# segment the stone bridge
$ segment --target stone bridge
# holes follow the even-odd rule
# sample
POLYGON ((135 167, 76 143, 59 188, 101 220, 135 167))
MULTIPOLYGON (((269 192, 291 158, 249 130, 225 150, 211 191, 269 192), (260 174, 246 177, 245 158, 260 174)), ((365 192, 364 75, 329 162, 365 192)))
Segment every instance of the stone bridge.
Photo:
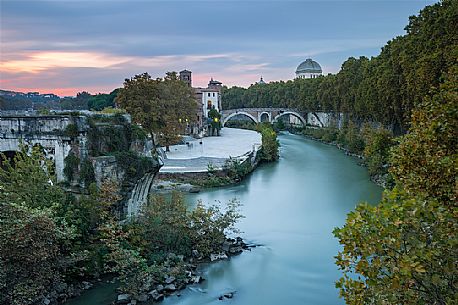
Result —
POLYGON ((282 117, 287 115, 294 118, 294 124, 307 125, 319 127, 325 127, 330 126, 331 122, 337 122, 337 126, 341 126, 342 115, 333 113, 317 112, 306 112, 291 108, 241 108, 237 109, 221 110, 222 118, 221 118, 223 127, 230 120, 238 116, 244 116, 256 123, 265 122, 273 123, 278 121, 282 117))

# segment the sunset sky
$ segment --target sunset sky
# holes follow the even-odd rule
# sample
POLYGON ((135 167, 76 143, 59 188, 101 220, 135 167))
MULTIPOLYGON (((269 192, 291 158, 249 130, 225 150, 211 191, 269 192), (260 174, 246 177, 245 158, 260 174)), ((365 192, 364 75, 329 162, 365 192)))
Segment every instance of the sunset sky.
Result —
POLYGON ((143 72, 148 72, 154 77, 161 77, 168 71, 192 70, 194 86, 206 86, 211 76, 227 85, 249 86, 263 76, 265 81, 293 79, 296 66, 309 56, 321 64, 324 73, 337 73, 344 60, 351 56, 375 56, 389 39, 403 34, 410 15, 417 14, 421 8, 436 1, 376 1, 372 0, 348 1, 279 1, 225 1, 221 0, 197 1, 126 1, 116 0, 44 1, 0 0, 0 35, 1 42, 0 89, 28 92, 53 93, 63 96, 72 95, 84 90, 91 93, 108 92, 122 85, 124 79, 143 72))

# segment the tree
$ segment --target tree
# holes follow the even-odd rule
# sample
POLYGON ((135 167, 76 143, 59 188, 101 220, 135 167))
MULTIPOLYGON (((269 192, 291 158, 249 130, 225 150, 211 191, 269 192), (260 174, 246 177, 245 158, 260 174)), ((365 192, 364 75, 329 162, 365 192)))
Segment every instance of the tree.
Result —
POLYGON ((426 196, 436 198, 442 202, 449 204, 456 202, 458 192, 456 185, 458 155, 456 151, 458 144, 458 112, 457 108, 458 102, 458 65, 449 73, 449 79, 432 97, 428 97, 425 101, 412 115, 412 127, 409 133, 404 136, 398 147, 394 149, 391 161, 393 165, 391 172, 396 180, 411 194, 416 194, 420 193, 426 196))
MULTIPOLYGON (((212 130, 212 131, 216 130, 218 136, 221 128, 221 114, 214 108, 213 108, 209 111, 208 116, 209 120, 210 118, 210 126, 212 130)), ((212 133, 213 135, 213 131, 212 133)))
POLYGON ((258 130, 260 131, 262 138, 262 147, 261 156, 262 160, 269 162, 278 160, 279 156, 279 152, 278 151, 279 147, 279 143, 277 138, 277 134, 270 124, 258 124, 258 130))
POLYGON ((115 102, 114 101, 116 97, 119 90, 120 89, 116 89, 114 90, 108 94, 103 94, 101 93, 91 96, 88 101, 88 106, 90 110, 96 110, 100 111, 106 108, 111 108, 115 106, 115 102))
POLYGON ((337 264, 344 274, 337 284, 341 294, 349 304, 454 304, 458 298, 456 286, 458 275, 458 226, 456 198, 457 193, 456 180, 458 173, 458 155, 456 151, 458 135, 456 127, 458 123, 458 66, 452 67, 444 85, 430 97, 426 97, 422 105, 413 113, 410 133, 402 137, 399 146, 394 149, 391 158, 392 172, 397 185, 394 190, 385 192, 382 202, 377 206, 373 207, 367 204, 358 205, 356 211, 349 214, 345 226, 333 232, 344 248, 337 256, 337 264))
POLYGON ((55 284, 61 280, 62 270, 63 253, 73 238, 73 231, 66 221, 61 209, 65 202, 66 198, 61 188, 55 185, 55 178, 52 174, 52 165, 44 156, 39 146, 34 146, 30 150, 24 145, 12 161, 1 155, 2 160, 0 171, 0 304, 32 304, 37 302, 52 290, 55 284))
POLYGON ((62 259, 62 255, 60 251, 61 231, 53 220, 52 215, 48 212, 28 207, 24 204, 10 201, 6 202, 2 200, 0 206, 0 303, 18 305, 35 304, 50 291, 54 283, 60 280, 60 270, 59 265, 62 259))
POLYGON ((366 204, 362 204, 349 214, 345 226, 333 232, 345 248, 336 256, 336 263, 345 275, 337 282, 336 287, 340 289, 340 295, 345 298, 347 304, 443 304, 452 304, 457 300, 456 285, 457 272, 458 242, 456 238, 458 231, 458 223, 456 217, 456 211, 432 198, 414 197, 399 189, 384 193, 384 199, 376 207, 366 204))
POLYGON ((0 155, 0 159, 2 159, 2 167, 0 167, 0 184, 1 188, 0 197, 0 202, 13 202, 20 203, 31 208, 52 208, 57 211, 61 203, 65 201, 65 194, 56 184, 55 176, 51 174, 54 166, 51 161, 45 158, 39 146, 35 146, 30 149, 23 145, 21 151, 17 152, 13 160, 8 160, 4 155, 0 155))
POLYGON ((175 72, 169 72, 163 79, 159 78, 153 81, 148 73, 144 73, 125 80, 124 87, 120 89, 118 95, 115 100, 118 105, 132 115, 133 120, 147 130, 151 135, 156 134, 160 144, 166 146, 167 151, 170 144, 175 144, 187 123, 195 121, 198 104, 191 88, 181 81, 175 72))

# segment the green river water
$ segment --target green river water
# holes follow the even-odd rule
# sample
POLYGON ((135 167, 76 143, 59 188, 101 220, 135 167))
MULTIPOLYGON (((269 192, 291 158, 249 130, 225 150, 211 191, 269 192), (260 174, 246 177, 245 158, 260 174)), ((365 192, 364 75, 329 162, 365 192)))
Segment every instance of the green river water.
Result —
MULTIPOLYGON (((341 275, 334 263, 334 258, 340 247, 332 232, 335 227, 343 225, 347 214, 361 201, 375 203, 380 200, 382 189, 371 182, 365 168, 357 165, 357 161, 335 148, 296 135, 284 134, 279 137, 281 146, 279 162, 262 165, 257 169, 239 185, 205 191, 187 196, 191 206, 199 199, 206 203, 225 202, 235 197, 243 204, 242 212, 245 217, 237 226, 243 231, 241 235, 246 241, 262 245, 226 261, 217 262, 204 267, 202 271, 206 280, 201 284, 181 291, 181 296, 172 296, 163 301, 163 305, 193 305, 208 304, 267 305, 298 304, 323 305, 344 304, 333 284, 341 275), (234 297, 230 299, 218 300, 219 295, 230 291, 235 291, 234 297)), ((109 305, 115 297, 113 285, 104 284, 88 291, 79 298, 67 303, 73 305, 109 305)))

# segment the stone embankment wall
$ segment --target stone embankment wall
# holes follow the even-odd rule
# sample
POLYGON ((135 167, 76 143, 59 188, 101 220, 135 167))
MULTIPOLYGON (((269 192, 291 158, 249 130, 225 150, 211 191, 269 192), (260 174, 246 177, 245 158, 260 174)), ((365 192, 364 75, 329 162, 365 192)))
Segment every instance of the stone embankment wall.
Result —
POLYGON ((47 158, 54 161, 57 181, 68 185, 74 193, 83 192, 87 186, 82 176, 87 174, 88 163, 94 180, 99 188, 104 181, 110 180, 118 184, 121 188, 122 201, 119 208, 120 215, 134 215, 139 207, 146 202, 147 195, 151 187, 152 180, 162 164, 159 158, 153 158, 152 154, 153 146, 152 141, 146 137, 136 138, 129 115, 110 115, 87 112, 47 115, 12 113, 0 112, 0 152, 14 153, 21 149, 21 144, 29 147, 40 146, 47 158), (86 173, 82 174, 83 162, 86 166, 86 173), (140 166, 134 167, 136 161, 142 162, 140 166), (69 170, 69 159, 73 160, 72 166, 69 170), (126 160, 132 163, 126 165, 126 160), (70 171, 71 178, 67 177, 70 171))

